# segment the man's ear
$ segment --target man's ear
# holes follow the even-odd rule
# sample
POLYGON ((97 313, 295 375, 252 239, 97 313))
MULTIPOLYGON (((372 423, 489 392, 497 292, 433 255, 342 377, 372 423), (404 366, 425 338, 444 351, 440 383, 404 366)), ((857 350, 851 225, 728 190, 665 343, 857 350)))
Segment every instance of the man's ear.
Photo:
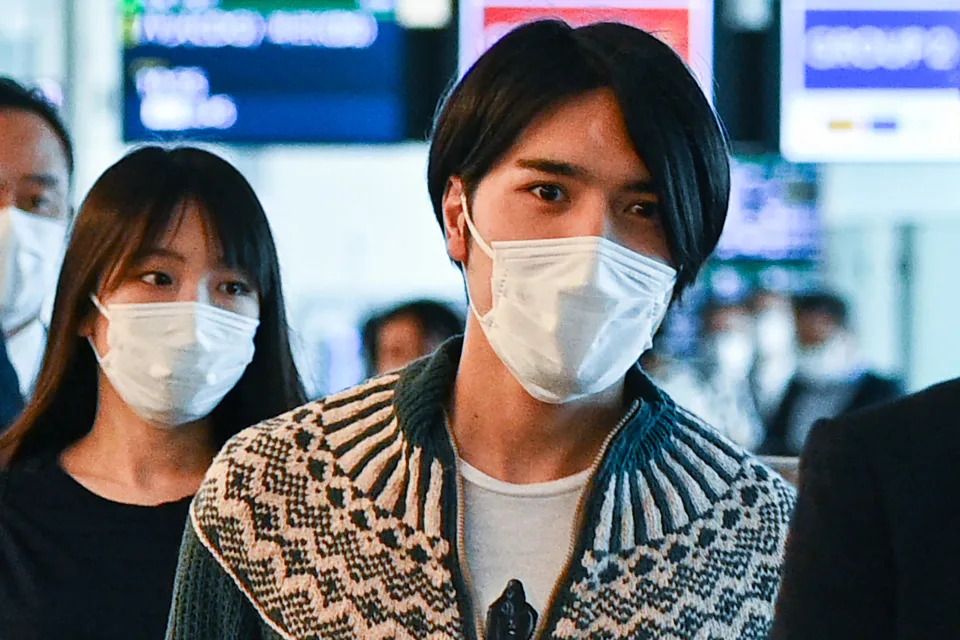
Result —
POLYGON ((454 175, 448 182, 441 204, 448 255, 456 262, 463 263, 467 257, 467 237, 469 232, 466 227, 465 217, 466 213, 463 208, 461 195, 465 192, 462 180, 454 175))

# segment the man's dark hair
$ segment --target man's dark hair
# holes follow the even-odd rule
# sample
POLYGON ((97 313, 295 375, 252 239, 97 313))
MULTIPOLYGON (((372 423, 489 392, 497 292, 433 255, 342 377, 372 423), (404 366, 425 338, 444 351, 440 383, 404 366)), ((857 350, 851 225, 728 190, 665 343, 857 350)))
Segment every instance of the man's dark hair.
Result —
POLYGON ((11 109, 29 112, 43 119, 53 130, 62 143, 69 173, 72 175, 74 167, 74 152, 71 138, 56 106, 52 103, 38 89, 29 89, 11 78, 0 76, 0 110, 11 109))
POLYGON ((377 338, 382 327, 388 322, 400 317, 413 317, 419 324, 426 339, 441 342, 464 331, 464 318, 448 305, 438 301, 427 299, 420 299, 402 303, 374 314, 367 319, 362 326, 361 333, 364 354, 369 372, 374 372, 377 359, 377 338))
POLYGON ((678 275, 676 293, 692 282, 719 239, 726 216, 730 186, 729 158, 725 135, 707 98, 683 60, 666 44, 643 30, 617 23, 599 23, 575 29, 560 20, 544 20, 527 24, 511 31, 482 56, 441 103, 432 131, 428 170, 428 189, 437 220, 443 227, 442 200, 451 176, 462 178, 469 199, 478 184, 510 149, 530 124, 560 102, 598 89, 609 89, 615 94, 636 152, 652 173, 654 188, 661 201, 662 221, 678 275))
POLYGON ((848 317, 848 305, 840 296, 827 292, 815 292, 798 295, 794 298, 793 303, 794 308, 797 313, 821 313, 829 316, 834 319, 839 326, 846 326, 848 317))

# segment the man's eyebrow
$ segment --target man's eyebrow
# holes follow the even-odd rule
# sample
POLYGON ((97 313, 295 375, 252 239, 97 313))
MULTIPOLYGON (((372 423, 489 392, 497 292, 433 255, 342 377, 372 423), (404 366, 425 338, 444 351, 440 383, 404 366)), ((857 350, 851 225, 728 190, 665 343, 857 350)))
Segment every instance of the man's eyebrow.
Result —
POLYGON ((517 166, 524 168, 531 169, 551 174, 568 177, 581 178, 589 176, 589 171, 584 167, 571 163, 553 160, 536 158, 529 159, 521 159, 516 162, 517 166))
POLYGON ((630 183, 625 186, 626 190, 642 194, 656 194, 656 189, 652 179, 642 179, 630 183))
MULTIPOLYGON (((516 162, 517 166, 559 176, 583 179, 589 178, 591 174, 589 170, 579 165, 567 162, 538 158, 521 159, 516 162)), ((643 194, 657 194, 652 178, 642 178, 629 183, 624 187, 628 191, 643 194)))
POLYGON ((60 186, 61 182, 57 177, 57 176, 51 173, 38 173, 25 176, 26 181, 36 184, 45 188, 55 188, 60 186))

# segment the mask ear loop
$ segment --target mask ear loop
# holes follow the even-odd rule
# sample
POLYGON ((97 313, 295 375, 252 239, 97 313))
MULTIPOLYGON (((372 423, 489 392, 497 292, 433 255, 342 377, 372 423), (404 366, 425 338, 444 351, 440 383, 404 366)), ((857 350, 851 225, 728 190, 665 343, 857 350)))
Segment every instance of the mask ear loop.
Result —
MULTIPOLYGON (((494 251, 486 242, 479 233, 474 224, 469 209, 465 193, 461 189, 460 199, 466 224, 471 234, 483 252, 492 260, 494 260, 494 251)), ((481 315, 475 306, 468 285, 467 290, 468 304, 473 314, 482 325, 484 316, 481 315)))
MULTIPOLYGON (((91 293, 89 297, 99 313, 109 321, 111 320, 107 310, 95 294, 91 293)), ((91 336, 87 336, 87 340, 90 345, 93 352, 98 363, 102 365, 103 359, 98 352, 91 336)))
POLYGON ((492 259, 494 258, 494 251, 482 237, 476 228, 469 210, 465 193, 461 190, 460 198, 466 224, 472 236, 473 236, 477 243, 487 256, 492 259))
POLYGON ((100 313, 106 318, 110 321, 110 316, 107 310, 95 294, 91 293, 89 296, 90 299, 100 313))

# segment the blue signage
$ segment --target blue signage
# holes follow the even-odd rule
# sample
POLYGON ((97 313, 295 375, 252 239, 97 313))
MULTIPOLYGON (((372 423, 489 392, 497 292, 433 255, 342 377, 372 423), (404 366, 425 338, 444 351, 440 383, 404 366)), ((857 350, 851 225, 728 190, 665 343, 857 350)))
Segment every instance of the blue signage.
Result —
POLYGON ((259 2, 269 8, 257 11, 218 0, 133 2, 124 22, 124 138, 130 141, 176 139, 250 143, 299 142, 394 142, 406 138, 407 110, 405 57, 408 33, 389 16, 361 10, 295 10, 298 2, 259 2))
POLYGON ((804 53, 804 86, 809 89, 960 89, 960 9, 951 10, 809 10, 805 12, 804 53))

